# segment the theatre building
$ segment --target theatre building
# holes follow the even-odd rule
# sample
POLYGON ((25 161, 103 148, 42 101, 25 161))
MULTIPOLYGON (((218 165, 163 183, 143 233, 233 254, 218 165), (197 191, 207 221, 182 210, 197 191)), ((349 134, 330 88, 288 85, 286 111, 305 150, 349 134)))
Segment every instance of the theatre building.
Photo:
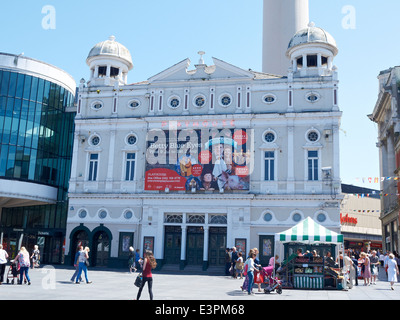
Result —
POLYGON ((20 55, 0 53, 0 241, 11 258, 15 257, 20 247, 25 246, 30 252, 36 244, 40 247, 42 263, 62 263, 68 206, 67 199, 68 184, 72 155, 73 130, 75 111, 73 106, 76 84, 72 77, 63 70, 43 62, 20 55))
POLYGON ((261 262, 265 264, 274 253, 275 243, 274 235, 291 227, 307 217, 336 232, 340 232, 340 210, 341 192, 339 158, 339 130, 341 115, 338 99, 338 75, 333 61, 338 52, 335 41, 329 33, 311 23, 287 39, 287 51, 282 53, 291 67, 281 75, 243 69, 217 58, 212 58, 213 65, 204 63, 203 52, 199 52, 199 61, 193 65, 189 59, 183 60, 140 83, 128 84, 127 75, 134 65, 129 50, 113 37, 97 44, 90 50, 87 60, 89 79, 81 81, 78 94, 69 195, 66 248, 69 264, 79 244, 91 247, 92 266, 126 266, 129 247, 152 250, 161 268, 172 266, 183 269, 190 267, 206 270, 224 265, 225 248, 235 246, 244 253, 255 246, 259 248, 261 262))

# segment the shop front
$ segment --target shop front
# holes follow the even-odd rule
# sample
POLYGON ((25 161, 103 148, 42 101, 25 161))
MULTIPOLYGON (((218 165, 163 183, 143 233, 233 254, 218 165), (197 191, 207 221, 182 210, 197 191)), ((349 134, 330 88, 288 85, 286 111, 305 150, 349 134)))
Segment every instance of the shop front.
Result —
POLYGON ((44 230, 9 228, 4 228, 1 233, 1 242, 3 245, 3 249, 7 251, 10 257, 13 258, 18 254, 19 249, 23 246, 27 249, 29 253, 32 253, 35 245, 38 245, 40 253, 40 260, 41 264, 59 264, 63 259, 63 250, 65 235, 62 230, 44 230))

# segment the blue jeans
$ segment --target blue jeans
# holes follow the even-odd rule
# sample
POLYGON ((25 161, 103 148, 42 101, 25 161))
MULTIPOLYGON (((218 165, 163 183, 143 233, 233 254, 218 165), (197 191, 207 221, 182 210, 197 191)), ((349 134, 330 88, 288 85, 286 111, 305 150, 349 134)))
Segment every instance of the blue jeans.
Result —
POLYGON ((248 278, 248 291, 249 295, 251 293, 254 282, 254 275, 253 271, 249 271, 247 274, 248 278))
POLYGON ((78 283, 78 282, 81 277, 82 271, 84 272, 85 276, 86 282, 89 282, 87 275, 87 267, 85 263, 83 262, 79 262, 79 268, 78 273, 76 277, 76 283, 78 283))
POLYGON ((20 267, 20 279, 19 284, 22 284, 24 276, 25 273, 25 276, 28 282, 30 282, 29 273, 28 275, 29 267, 20 267))

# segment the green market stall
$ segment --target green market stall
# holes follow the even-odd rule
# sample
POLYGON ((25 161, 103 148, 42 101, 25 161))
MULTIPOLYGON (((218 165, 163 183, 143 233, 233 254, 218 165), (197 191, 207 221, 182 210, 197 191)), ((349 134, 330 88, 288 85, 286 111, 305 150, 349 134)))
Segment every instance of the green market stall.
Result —
POLYGON ((344 280, 342 271, 339 266, 335 264, 334 260, 341 245, 344 249, 343 236, 322 226, 309 217, 308 217, 293 227, 283 232, 275 234, 275 240, 284 244, 284 260, 279 274, 284 278, 284 287, 288 288, 303 289, 325 289, 329 288, 338 289, 343 289, 344 280), (319 253, 315 256, 308 255, 300 256, 295 252, 300 248, 304 254, 306 250, 311 252, 315 251, 319 253), (326 258, 327 252, 331 252, 332 258, 326 258))

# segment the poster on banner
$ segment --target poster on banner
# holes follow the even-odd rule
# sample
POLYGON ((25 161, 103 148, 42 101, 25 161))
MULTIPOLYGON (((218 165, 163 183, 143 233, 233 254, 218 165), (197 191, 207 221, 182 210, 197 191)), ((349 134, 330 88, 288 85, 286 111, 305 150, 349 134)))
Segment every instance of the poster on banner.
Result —
POLYGON ((148 132, 147 139, 145 176, 145 191, 162 191, 166 190, 175 191, 201 191, 220 192, 224 190, 236 190, 249 191, 250 175, 252 168, 251 146, 252 142, 252 130, 246 129, 229 129, 205 128, 203 129, 193 129, 171 130, 153 129, 148 132))

